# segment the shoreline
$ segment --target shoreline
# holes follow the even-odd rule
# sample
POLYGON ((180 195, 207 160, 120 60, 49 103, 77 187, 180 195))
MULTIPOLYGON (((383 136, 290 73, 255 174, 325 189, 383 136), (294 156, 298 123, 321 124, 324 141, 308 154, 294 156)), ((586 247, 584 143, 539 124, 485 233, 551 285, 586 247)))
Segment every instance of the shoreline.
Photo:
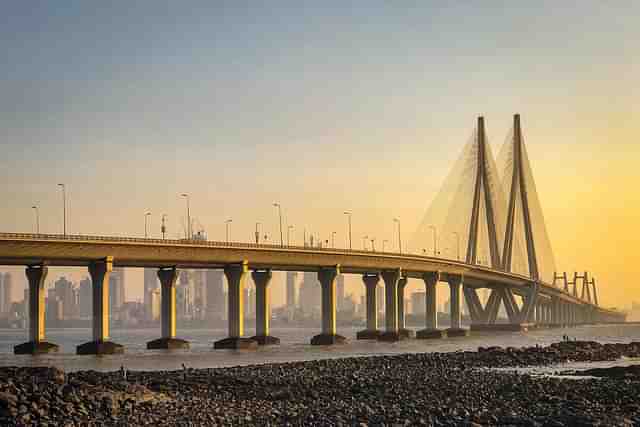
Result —
POLYGON ((623 344, 601 344, 591 341, 568 341, 542 347, 512 348, 493 347, 449 353, 414 353, 252 365, 223 368, 152 371, 107 372, 79 371, 67 373, 55 368, 0 368, 0 425, 58 425, 64 421, 75 426, 92 422, 104 425, 173 425, 183 423, 194 425, 386 425, 390 424, 411 425, 566 425, 581 424, 631 425, 640 423, 640 377, 636 368, 609 376, 605 373, 597 379, 576 380, 481 368, 507 368, 548 366, 569 360, 578 362, 609 361, 625 357, 640 357, 640 341, 623 344))

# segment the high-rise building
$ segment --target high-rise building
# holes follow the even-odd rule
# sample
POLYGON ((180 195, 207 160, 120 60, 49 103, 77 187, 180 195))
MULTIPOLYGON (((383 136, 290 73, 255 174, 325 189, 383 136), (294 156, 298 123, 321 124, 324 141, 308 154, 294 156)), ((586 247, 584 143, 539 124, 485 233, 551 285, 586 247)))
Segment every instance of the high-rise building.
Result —
POLYGON ((343 274, 339 274, 336 279, 336 300, 337 310, 342 311, 345 307, 345 277, 343 274))
POLYGON ((12 289, 13 287, 12 276, 10 272, 3 273, 1 292, 2 304, 0 307, 0 312, 5 313, 9 313, 11 309, 12 303, 12 289))
POLYGON ((62 276, 54 283, 55 295, 62 304, 62 319, 71 319, 77 317, 77 305, 76 294, 73 283, 62 276))
POLYGON ((292 271, 287 271, 286 276, 286 306, 292 309, 296 307, 296 288, 297 282, 298 272, 292 271))
POLYGON ((376 289, 376 298, 378 313, 384 313, 385 309, 385 290, 383 285, 379 284, 376 289))
POLYGON ((200 320, 204 319, 206 310, 207 300, 207 295, 206 276, 205 271, 201 270, 194 270, 192 274, 194 285, 194 318, 200 320))
POLYGON ((157 270, 152 268, 145 268, 144 271, 143 294, 143 303, 145 311, 149 319, 151 319, 151 301, 151 292, 159 288, 159 281, 157 275, 157 270))
POLYGON ((255 314, 255 292, 252 285, 246 283, 244 289, 244 317, 250 317, 255 314))
POLYGON ((90 277, 86 277, 79 282, 78 297, 78 308, 79 316, 83 318, 87 318, 92 316, 92 283, 90 277))
POLYGON ((161 293, 160 289, 155 289, 149 293, 149 309, 148 313, 149 319, 153 321, 159 321, 161 313, 161 293))
POLYGON ((224 272, 221 270, 207 270, 205 275, 206 277, 206 292, 207 296, 206 301, 206 317, 210 319, 222 318, 225 310, 224 285, 224 272))
POLYGON ((120 310, 124 303, 125 299, 124 269, 118 268, 112 271, 109 276, 109 302, 110 312, 113 314, 120 310))
POLYGON ((411 294, 411 313, 414 315, 425 315, 426 311, 426 292, 422 291, 416 291, 411 294))
POLYGON ((320 308, 320 302, 321 294, 320 285, 317 279, 317 273, 313 272, 304 272, 302 281, 299 292, 298 304, 301 311, 307 315, 319 312, 320 308))

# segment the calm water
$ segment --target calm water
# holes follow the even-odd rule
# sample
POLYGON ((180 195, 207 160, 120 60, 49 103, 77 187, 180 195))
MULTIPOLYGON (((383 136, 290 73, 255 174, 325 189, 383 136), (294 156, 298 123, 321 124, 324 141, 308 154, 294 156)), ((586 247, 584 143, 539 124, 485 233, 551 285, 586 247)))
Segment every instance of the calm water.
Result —
POLYGON ((25 366, 56 366, 67 371, 92 369, 101 371, 118 369, 123 365, 132 370, 165 370, 180 369, 183 362, 187 367, 206 368, 266 363, 309 360, 357 356, 425 352, 450 352, 458 350, 475 350, 480 346, 531 346, 536 344, 545 345, 562 340, 563 334, 581 340, 593 340, 604 343, 640 341, 640 325, 603 325, 558 329, 536 330, 525 333, 502 332, 474 333, 470 337, 451 338, 440 340, 409 340, 396 343, 380 343, 373 341, 359 341, 354 338, 358 328, 342 328, 338 331, 351 340, 344 346, 322 347, 308 345, 311 337, 317 333, 318 329, 288 328, 273 329, 272 334, 280 338, 282 344, 251 351, 212 350, 212 342, 225 337, 225 330, 179 330, 178 336, 191 341, 191 350, 161 351, 146 350, 146 342, 159 337, 159 330, 149 329, 112 331, 112 340, 125 346, 125 354, 112 356, 75 356, 75 346, 89 340, 92 332, 88 329, 47 330, 47 339, 61 346, 60 354, 41 356, 13 356, 13 345, 26 341, 26 332, 19 330, 0 330, 0 366, 16 365, 25 366))

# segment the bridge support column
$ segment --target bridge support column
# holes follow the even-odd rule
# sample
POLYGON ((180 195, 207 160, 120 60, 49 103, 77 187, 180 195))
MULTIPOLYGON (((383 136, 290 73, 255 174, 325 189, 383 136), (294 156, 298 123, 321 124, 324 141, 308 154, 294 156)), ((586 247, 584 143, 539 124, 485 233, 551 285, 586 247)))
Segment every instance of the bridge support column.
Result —
POLYGON ((226 265, 224 271, 227 280, 228 288, 228 337, 214 343, 214 349, 255 349, 258 345, 256 341, 250 338, 244 337, 244 285, 248 271, 248 261, 243 261, 242 263, 226 265))
POLYGON ((366 299, 366 329, 357 332, 357 339, 377 339, 380 333, 378 329, 378 321, 377 317, 378 313, 377 300, 376 292, 380 278, 380 276, 377 272, 376 274, 367 274, 363 275, 363 280, 365 285, 366 299))
POLYGON ((466 336, 469 334, 469 330, 461 328, 461 290, 463 283, 463 275, 450 275, 447 276, 450 289, 450 328, 446 330, 448 337, 466 336))
POLYGON ((429 339, 446 337, 446 331, 438 329, 437 310, 437 284, 440 279, 440 275, 439 272, 431 272, 423 274, 423 279, 425 284, 426 294, 426 299, 425 303, 426 315, 425 329, 419 330, 416 334, 416 338, 421 339, 429 339))
POLYGON ((92 285, 92 302, 93 312, 92 316, 93 340, 84 344, 77 346, 76 351, 78 355, 91 354, 119 354, 124 352, 124 347, 109 340, 109 329, 110 325, 109 306, 109 275, 113 268, 113 257, 107 257, 106 259, 90 263, 88 270, 91 277, 92 285))
POLYGON ((384 341, 397 341, 403 338, 399 333, 398 322, 398 281, 400 280, 401 270, 397 269, 398 270, 385 271, 382 273, 382 277, 385 283, 385 331, 379 335, 379 340, 384 341))
POLYGON ((270 295, 269 285, 272 277, 272 271, 268 269, 261 271, 252 271, 252 277, 255 285, 256 293, 256 334, 252 339, 256 341, 259 345, 276 345, 280 344, 280 339, 270 335, 270 320, 271 316, 270 295))
POLYGON ((408 281, 407 277, 403 277, 398 280, 398 287, 397 291, 398 299, 397 307, 398 319, 398 331, 399 335, 403 338, 411 338, 415 337, 415 331, 406 328, 405 311, 405 289, 408 281))
POLYGON ((45 321, 44 286, 46 277, 48 272, 48 268, 44 264, 26 267, 26 274, 28 281, 29 338, 29 342, 14 346, 14 354, 43 354, 59 351, 58 345, 45 341, 45 321))
POLYGON ((321 287, 322 333, 311 338, 311 345, 324 345, 341 344, 346 343, 346 338, 337 334, 336 325, 336 278, 340 273, 340 265, 333 267, 327 267, 321 268, 318 272, 318 277, 321 287))
POLYGON ((160 281, 161 287, 161 338, 151 341, 147 343, 147 349, 184 349, 189 348, 189 343, 185 340, 176 338, 176 291, 175 287, 178 276, 178 270, 174 267, 170 268, 162 268, 158 270, 157 275, 160 281))

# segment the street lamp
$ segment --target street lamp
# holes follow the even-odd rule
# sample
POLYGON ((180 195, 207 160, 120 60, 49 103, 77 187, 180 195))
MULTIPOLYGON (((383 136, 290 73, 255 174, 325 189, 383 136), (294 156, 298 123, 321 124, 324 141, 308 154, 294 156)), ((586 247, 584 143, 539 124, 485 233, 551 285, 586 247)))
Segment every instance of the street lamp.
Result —
POLYGON ((345 211, 344 214, 348 216, 348 226, 349 246, 350 251, 352 248, 352 234, 351 219, 352 213, 349 211, 345 211))
POLYGON ((399 251, 400 255, 402 253, 401 238, 401 226, 400 221, 398 218, 394 218, 393 221, 397 223, 398 227, 398 239, 399 251))
POLYGON ((145 212, 144 216, 145 222, 145 228, 144 235, 146 239, 148 236, 148 218, 151 214, 151 212, 145 212))
POLYGON ((284 246, 283 238, 282 221, 281 205, 279 203, 275 202, 274 204, 273 202, 273 206, 278 208, 279 217, 280 237, 281 242, 281 246, 284 246))
POLYGON ((458 262, 460 259, 460 237, 459 233, 454 231, 452 234, 456 236, 457 240, 456 252, 458 262))
POLYGON ((387 240, 386 239, 382 241, 382 252, 385 252, 385 249, 386 243, 389 241, 387 240))
POLYGON ((168 215, 164 214, 162 216, 161 230, 162 236, 163 241, 165 239, 166 229, 165 220, 167 216, 168 215))
POLYGON ((187 219, 187 228, 186 230, 187 238, 189 241, 192 237, 191 225, 190 210, 190 197, 188 194, 184 193, 180 195, 186 199, 187 219))
POLYGON ((63 235, 66 236, 66 191, 65 184, 63 183, 59 183, 58 186, 61 187, 62 191, 63 201, 63 235))
POLYGON ((260 222, 256 222, 255 225, 255 235, 256 245, 259 245, 260 234, 259 231, 259 225, 261 225, 261 223, 260 222))
POLYGON ((435 226, 431 225, 428 227, 433 230, 433 246, 434 244, 433 253, 434 257, 436 256, 437 250, 437 230, 435 226))
POLYGON ((375 252, 375 238, 372 238, 371 241, 372 252, 375 252))
POLYGON ((232 223, 232 219, 229 219, 225 221, 226 229, 226 240, 227 244, 229 243, 230 239, 230 223, 232 223))
POLYGON ((335 238, 336 232, 334 231, 333 230, 331 236, 332 244, 332 248, 335 248, 335 238))
POLYGON ((295 227, 292 225, 288 225, 287 230, 287 246, 290 246, 290 231, 295 227))
POLYGON ((35 206, 32 206, 33 211, 34 209, 35 215, 36 232, 38 235, 40 231, 39 222, 39 212, 38 207, 34 205, 35 206))

